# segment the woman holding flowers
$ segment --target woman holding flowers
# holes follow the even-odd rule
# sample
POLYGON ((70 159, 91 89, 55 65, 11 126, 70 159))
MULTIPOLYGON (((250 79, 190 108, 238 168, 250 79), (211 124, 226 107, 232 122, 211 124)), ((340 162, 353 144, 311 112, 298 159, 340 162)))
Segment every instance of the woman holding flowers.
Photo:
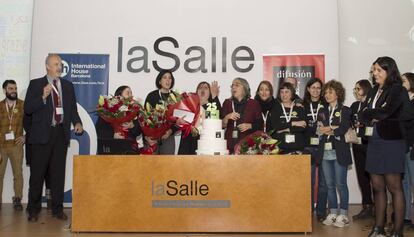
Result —
MULTIPOLYGON (((210 86, 209 82, 203 81, 198 84, 196 91, 200 101, 200 104, 206 112, 207 112, 209 106, 215 108, 220 112, 221 106, 220 101, 218 97, 219 93, 219 86, 217 81, 213 81, 210 86)), ((179 147, 178 154, 186 154, 190 155, 192 154, 196 154, 197 146, 197 141, 199 140, 199 136, 198 131, 193 131, 195 132, 187 136, 181 135, 180 145, 179 147)), ((205 113, 201 113, 206 116, 204 117, 209 117, 209 115, 205 113)))
MULTIPOLYGON (((174 92, 171 90, 174 86, 175 80, 173 75, 170 70, 161 70, 156 78, 155 84, 158 89, 153 91, 148 94, 144 104, 145 108, 150 107, 154 108, 158 105, 156 104, 166 106, 169 98, 174 92)), ((174 133, 179 129, 175 125, 171 125, 160 138, 158 142, 158 153, 160 154, 171 155, 175 154, 175 142, 174 133)), ((153 139, 158 139, 157 137, 153 139)), ((145 134, 149 136, 149 134, 145 134)))
MULTIPOLYGON (((111 138, 120 139, 124 139, 129 138, 135 140, 137 136, 141 136, 141 129, 137 120, 136 119, 126 122, 122 123, 122 128, 128 132, 124 133, 118 131, 114 131, 113 127, 110 123, 106 121, 101 117, 99 117, 95 125, 98 139, 107 139, 111 138), (124 137, 126 133, 129 137, 124 137)), ((132 99, 132 91, 129 87, 124 85, 117 88, 115 92, 114 97, 119 97, 120 101, 121 100, 129 99, 128 100, 132 99)))

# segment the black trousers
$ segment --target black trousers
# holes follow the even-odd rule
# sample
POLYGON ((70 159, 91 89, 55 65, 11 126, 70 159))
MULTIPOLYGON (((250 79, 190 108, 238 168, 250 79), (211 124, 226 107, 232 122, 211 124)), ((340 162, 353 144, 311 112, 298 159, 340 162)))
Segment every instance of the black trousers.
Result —
POLYGON ((52 198, 52 213, 57 214, 63 210, 64 184, 65 177, 66 157, 68 145, 65 141, 64 128, 60 125, 51 128, 49 142, 45 144, 32 144, 32 158, 30 166, 29 195, 28 207, 27 208, 29 213, 39 213, 41 209, 41 199, 43 187, 43 183, 46 177, 49 179, 52 198))
POLYGON ((362 197, 362 204, 364 205, 373 204, 372 193, 372 185, 371 185, 369 173, 365 170, 367 154, 367 145, 363 144, 353 144, 352 147, 357 176, 357 178, 361 193, 362 197))

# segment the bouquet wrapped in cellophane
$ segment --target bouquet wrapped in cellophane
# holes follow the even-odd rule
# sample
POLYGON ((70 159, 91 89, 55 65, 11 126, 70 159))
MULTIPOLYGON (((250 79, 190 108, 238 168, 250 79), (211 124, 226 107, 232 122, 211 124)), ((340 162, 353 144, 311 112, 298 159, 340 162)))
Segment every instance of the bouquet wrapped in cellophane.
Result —
POLYGON ((278 154, 279 150, 278 146, 278 141, 274 139, 268 134, 262 131, 257 131, 244 138, 236 144, 234 150, 236 155, 265 155, 278 154))

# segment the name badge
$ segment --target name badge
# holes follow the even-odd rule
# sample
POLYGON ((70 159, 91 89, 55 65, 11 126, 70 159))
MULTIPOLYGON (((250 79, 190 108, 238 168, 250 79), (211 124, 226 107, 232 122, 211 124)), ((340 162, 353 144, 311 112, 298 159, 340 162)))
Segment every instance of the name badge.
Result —
POLYGON ((238 130, 233 130, 232 134, 232 138, 235 139, 239 138, 238 137, 238 130))
POLYGON ((324 150, 329 151, 333 149, 332 144, 331 142, 327 142, 326 144, 325 142, 324 149, 324 150))
POLYGON ((362 138, 361 137, 357 137, 357 144, 360 144, 358 145, 362 144, 362 138))
POLYGON ((5 134, 5 140, 8 141, 16 139, 15 138, 14 133, 15 132, 11 131, 5 134))
POLYGON ((285 142, 288 143, 294 143, 295 141, 295 135, 290 134, 286 134, 285 137, 285 142))
POLYGON ((366 127, 365 130, 365 136, 373 136, 373 127, 366 127))
POLYGON ((56 114, 58 115, 62 115, 63 113, 63 108, 61 107, 56 107, 56 114))
POLYGON ((310 140, 310 144, 313 145, 319 145, 319 138, 317 137, 311 137, 310 140))

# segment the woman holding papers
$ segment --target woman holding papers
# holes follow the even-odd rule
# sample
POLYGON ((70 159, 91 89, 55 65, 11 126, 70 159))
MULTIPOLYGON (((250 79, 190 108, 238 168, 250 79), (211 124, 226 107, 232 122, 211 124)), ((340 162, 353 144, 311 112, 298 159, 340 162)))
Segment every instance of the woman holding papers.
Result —
MULTIPOLYGON (((222 110, 221 109, 221 105, 220 101, 218 97, 219 93, 219 86, 217 81, 212 81, 211 85, 207 82, 204 81, 199 83, 197 87, 196 92, 199 97, 200 101, 200 105, 202 106, 204 110, 201 114, 208 118, 210 117, 210 113, 209 109, 212 108, 218 111, 222 110)), ((199 139, 199 131, 194 131, 185 138, 182 133, 179 147, 178 154, 184 154, 189 155, 196 154, 197 146, 197 142, 199 139)))

